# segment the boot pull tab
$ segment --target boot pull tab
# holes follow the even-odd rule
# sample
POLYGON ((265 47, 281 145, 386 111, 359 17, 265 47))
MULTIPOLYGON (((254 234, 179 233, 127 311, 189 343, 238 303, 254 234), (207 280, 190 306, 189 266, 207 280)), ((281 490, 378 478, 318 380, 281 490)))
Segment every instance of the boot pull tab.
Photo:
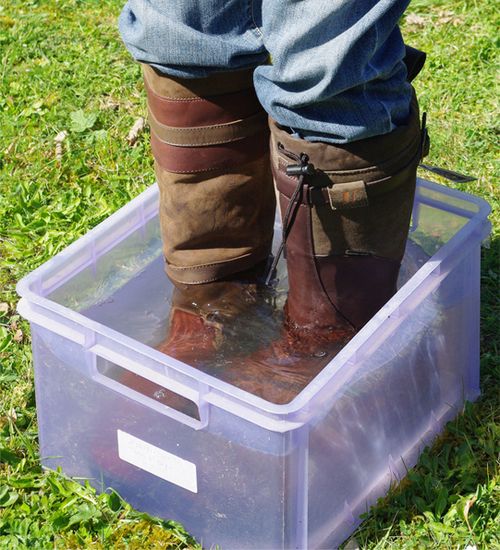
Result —
POLYGON ((427 113, 423 112, 422 116, 421 125, 421 132, 420 155, 420 161, 422 161, 424 157, 429 154, 430 146, 430 140, 426 124, 427 120, 427 113))
POLYGON ((426 170, 430 172, 438 175, 455 183, 464 183, 474 181, 478 179, 475 177, 463 174, 450 170, 426 164, 420 162, 419 167, 426 170))
POLYGON ((294 220, 297 209, 300 205, 299 199, 305 180, 305 175, 313 175, 316 171, 313 164, 309 163, 309 158, 307 154, 303 153, 299 155, 285 149, 281 143, 278 143, 278 149, 288 157, 297 162, 298 164, 288 165, 286 169, 286 174, 290 176, 298 177, 297 185, 291 197, 285 214, 283 218, 282 229, 282 239, 279 248, 266 276, 265 285, 268 285, 275 271, 283 250, 294 220))
POLYGON ((426 54, 418 49, 405 45, 405 55, 403 61, 406 66, 407 70, 407 78, 408 82, 412 82, 417 75, 419 74, 423 67, 426 59, 426 54))
POLYGON ((436 174, 455 183, 463 183, 475 181, 477 178, 450 170, 422 163, 422 159, 429 154, 430 141, 426 124, 427 114, 425 111, 422 115, 421 132, 421 144, 420 146, 421 150, 419 167, 428 171, 436 174))

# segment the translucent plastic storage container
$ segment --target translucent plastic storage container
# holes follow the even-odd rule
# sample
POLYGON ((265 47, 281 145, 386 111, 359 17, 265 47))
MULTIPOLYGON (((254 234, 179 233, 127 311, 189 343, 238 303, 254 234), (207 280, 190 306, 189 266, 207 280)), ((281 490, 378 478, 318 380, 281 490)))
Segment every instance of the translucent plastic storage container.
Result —
MULTIPOLYGON (((154 515, 177 520, 206 547, 217 544, 223 549, 302 549, 335 548, 360 524, 359 516, 385 492, 393 480, 402 478, 424 448, 451 418, 458 414, 465 400, 474 400, 479 393, 480 244, 489 232, 489 206, 481 199, 426 181, 419 181, 399 291, 310 383, 288 404, 276 405, 154 350, 164 331, 171 287, 163 272, 157 208, 157 189, 155 185, 19 283, 19 312, 31 322, 42 465, 51 469, 61 466, 66 475, 88 478, 100 491, 112 486, 136 508, 154 515), (189 401, 195 410, 194 415, 168 407, 120 382, 112 372, 130 371, 189 401)), ((281 286, 287 290, 284 262, 280 267, 281 286)))

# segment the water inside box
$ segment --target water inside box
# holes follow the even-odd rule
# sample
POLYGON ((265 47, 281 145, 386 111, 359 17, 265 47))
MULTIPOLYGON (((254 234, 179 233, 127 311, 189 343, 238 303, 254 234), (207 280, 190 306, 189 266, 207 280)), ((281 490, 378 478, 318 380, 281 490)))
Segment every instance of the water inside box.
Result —
MULTIPOLYGON (((164 274, 163 259, 159 257, 105 300, 83 312, 89 317, 213 376, 274 403, 280 404, 290 402, 335 356, 348 341, 342 336, 328 344, 312 341, 304 342, 292 337, 283 327, 283 309, 287 293, 286 263, 282 260, 279 265, 275 282, 271 287, 232 284, 222 285, 207 296, 195 288, 186 293, 179 293, 164 274)), ((409 240, 399 279, 399 286, 403 285, 430 257, 419 245, 409 240)), ((140 392, 169 405, 170 398, 159 386, 137 384, 140 392)), ((129 386, 134 384, 134 377, 130 375, 123 380, 129 386)), ((110 375, 119 380, 124 377, 115 369, 110 375)))

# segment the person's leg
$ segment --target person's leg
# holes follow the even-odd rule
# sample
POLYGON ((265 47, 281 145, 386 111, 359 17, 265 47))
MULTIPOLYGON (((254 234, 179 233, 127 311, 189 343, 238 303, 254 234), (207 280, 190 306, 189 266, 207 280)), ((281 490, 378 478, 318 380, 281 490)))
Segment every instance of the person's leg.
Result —
POLYGON ((269 160, 267 116, 257 100, 253 86, 252 73, 256 63, 266 62, 267 54, 255 26, 246 0, 188 0, 180 2, 129 0, 120 17, 120 28, 124 41, 134 57, 143 64, 148 103, 152 148, 160 194, 160 217, 168 275, 176 282, 190 284, 210 282, 250 268, 268 257, 273 234, 275 199, 269 160))
MULTIPOLYGON (((268 56, 254 22, 248 0, 183 0, 175 3, 162 0, 129 0, 122 11, 119 23, 121 35, 130 53, 142 65, 147 96, 152 149, 160 195, 160 218, 167 275, 173 282, 172 305, 165 337, 156 348, 177 359, 206 370, 212 367, 224 342, 226 326, 255 305, 257 286, 263 278, 272 242, 276 203, 269 156, 269 131, 266 114, 256 96, 253 84, 253 71, 256 64, 268 62, 268 56)), ((126 373, 121 382, 189 415, 186 403, 170 392, 161 391, 159 386, 126 373)))
POLYGON ((307 2, 264 0, 260 22, 264 43, 271 55, 273 64, 256 68, 255 81, 259 99, 271 116, 273 169, 280 197, 286 243, 289 292, 286 308, 286 323, 292 330, 311 331, 335 339, 337 334, 359 330, 395 292, 398 273, 406 242, 416 180, 416 168, 423 150, 417 103, 407 77, 414 74, 403 61, 406 51, 398 26, 398 20, 408 4, 408 0, 311 0, 307 2))

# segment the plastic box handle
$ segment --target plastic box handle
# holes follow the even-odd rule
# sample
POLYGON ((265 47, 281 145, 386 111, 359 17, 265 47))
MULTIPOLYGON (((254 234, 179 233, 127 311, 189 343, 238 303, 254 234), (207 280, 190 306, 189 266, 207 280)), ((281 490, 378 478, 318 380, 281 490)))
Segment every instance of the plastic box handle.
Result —
POLYGON ((157 411, 197 430, 203 429, 208 423, 208 403, 202 399, 200 392, 194 389, 153 370, 148 369, 130 357, 124 355, 116 350, 112 350, 99 344, 88 347, 88 351, 116 365, 192 402, 198 408, 199 419, 194 418, 166 404, 159 402, 122 382, 116 380, 98 370, 94 361, 91 376, 95 381, 111 389, 132 400, 157 411))

